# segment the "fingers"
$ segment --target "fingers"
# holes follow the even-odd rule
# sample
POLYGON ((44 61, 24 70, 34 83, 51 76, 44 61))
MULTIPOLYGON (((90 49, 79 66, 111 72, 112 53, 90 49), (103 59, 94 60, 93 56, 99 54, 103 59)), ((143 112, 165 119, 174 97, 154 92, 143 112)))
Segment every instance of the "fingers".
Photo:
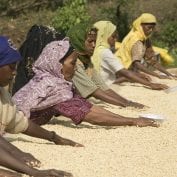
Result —
POLYGON ((35 161, 27 161, 26 164, 31 167, 40 167, 41 166, 41 162, 37 160, 33 160, 35 161))
POLYGON ((170 88, 166 85, 162 84, 155 84, 154 86, 153 84, 153 89, 158 90, 162 90, 170 88))
POLYGON ((151 122, 151 126, 154 127, 160 127, 160 123, 156 121, 152 121, 154 122, 151 122))
POLYGON ((57 170, 51 169, 53 170, 49 170, 50 175, 48 176, 53 177, 73 177, 73 175, 71 173, 59 170, 57 170))
POLYGON ((160 123, 155 120, 147 118, 141 117, 140 117, 138 122, 137 123, 137 127, 147 127, 145 126, 159 127, 160 125, 160 123))
POLYGON ((145 105, 138 103, 133 103, 132 105, 133 107, 141 109, 145 107, 145 105))
POLYGON ((75 143, 74 147, 86 147, 84 145, 77 143, 75 143))

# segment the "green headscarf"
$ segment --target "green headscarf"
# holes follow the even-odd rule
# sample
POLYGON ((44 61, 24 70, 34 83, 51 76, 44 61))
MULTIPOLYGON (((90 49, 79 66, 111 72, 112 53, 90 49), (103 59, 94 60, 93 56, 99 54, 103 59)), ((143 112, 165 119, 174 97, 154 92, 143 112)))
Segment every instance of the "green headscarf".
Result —
MULTIPOLYGON (((87 35, 90 30, 92 26, 91 27, 91 23, 87 22, 83 22, 85 23, 81 23, 77 24, 68 30, 67 35, 70 39, 71 44, 78 52, 82 53, 86 52, 85 47, 85 42, 87 35)), ((79 56, 80 61, 84 64, 85 67, 89 67, 87 66, 89 65, 91 61, 90 56, 85 55, 83 56, 79 56)))

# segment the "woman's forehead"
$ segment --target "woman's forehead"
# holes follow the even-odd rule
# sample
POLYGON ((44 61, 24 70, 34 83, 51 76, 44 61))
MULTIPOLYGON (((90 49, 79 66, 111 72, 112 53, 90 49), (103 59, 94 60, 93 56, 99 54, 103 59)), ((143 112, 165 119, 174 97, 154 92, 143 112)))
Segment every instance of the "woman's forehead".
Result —
POLYGON ((97 36, 97 32, 95 31, 89 31, 86 37, 87 38, 96 38, 97 36))
POLYGON ((142 25, 149 26, 155 26, 157 24, 155 23, 141 23, 142 25))
POLYGON ((96 35, 98 30, 96 28, 92 28, 88 31, 87 35, 96 35))

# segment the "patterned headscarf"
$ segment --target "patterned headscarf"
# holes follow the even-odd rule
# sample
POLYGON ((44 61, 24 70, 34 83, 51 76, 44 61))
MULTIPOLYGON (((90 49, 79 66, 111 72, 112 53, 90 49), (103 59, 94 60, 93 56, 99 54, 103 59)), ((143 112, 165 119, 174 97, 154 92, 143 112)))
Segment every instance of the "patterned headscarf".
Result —
POLYGON ((21 56, 20 54, 14 46, 11 41, 11 40, 6 37, 2 36, 0 36, 0 66, 2 66, 14 63, 21 60, 21 56))
POLYGON ((13 91, 12 89, 13 94, 15 93, 27 83, 28 83, 30 79, 34 76, 34 73, 32 69, 34 63, 37 59, 41 53, 44 47, 49 43, 53 41, 56 41, 61 40, 64 38, 64 34, 60 33, 53 28, 51 27, 40 25, 33 25, 28 32, 25 40, 20 47, 19 51, 21 54, 23 59, 20 61, 17 67, 17 74, 15 78, 15 82, 13 85, 13 91))
POLYGON ((69 49, 70 45, 68 39, 65 39, 61 41, 55 41, 48 44, 43 50, 41 54, 35 63, 33 68, 35 75, 30 81, 13 96, 13 100, 17 106, 19 110, 21 110, 28 117, 30 117, 30 111, 33 109, 41 109, 49 107, 61 102, 71 99, 73 96, 72 87, 72 83, 65 80, 63 74, 61 73, 62 65, 59 61, 66 55, 69 49))

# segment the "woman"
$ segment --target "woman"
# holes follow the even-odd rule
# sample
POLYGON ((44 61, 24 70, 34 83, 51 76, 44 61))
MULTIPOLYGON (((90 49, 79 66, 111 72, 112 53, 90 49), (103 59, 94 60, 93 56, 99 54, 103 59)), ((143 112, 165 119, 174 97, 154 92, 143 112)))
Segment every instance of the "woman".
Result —
POLYGON ((138 70, 146 73, 159 78, 166 78, 173 77, 173 75, 163 68, 159 62, 158 61, 154 51, 151 44, 150 38, 155 28, 156 24, 156 19, 154 15, 148 13, 144 13, 134 21, 132 27, 131 31, 128 34, 123 40, 116 54, 121 60, 125 68, 128 69, 138 70), (161 75, 158 74, 149 70, 145 65, 153 67, 161 72, 165 74, 165 76, 161 75))
MULTIPOLYGON (((8 38, 0 36, 0 116, 0 159, 0 165, 13 170, 33 176, 38 177, 64 177, 64 175, 69 176, 73 176, 69 173, 55 170, 38 170, 32 167, 39 167, 40 161, 34 158, 31 154, 25 153, 4 139, 3 135, 5 132, 12 133, 23 133, 30 136, 40 138, 54 142, 58 144, 76 145, 76 143, 66 139, 60 137, 53 132, 46 130, 27 119, 22 112, 17 111, 15 106, 12 102, 8 92, 3 88, 12 80, 15 73, 16 66, 16 62, 20 61, 21 57, 19 53, 12 44, 8 38)), ((4 170, 0 169, 0 176, 5 176, 9 177, 13 175, 14 176, 19 176, 18 174, 14 174, 4 170)))
POLYGON ((68 31, 67 35, 70 39, 71 44, 72 44, 79 54, 77 64, 77 68, 75 72, 74 76, 72 80, 74 85, 81 96, 85 98, 94 97, 101 100, 111 104, 117 105, 125 107, 127 106, 131 106, 141 108, 144 106, 140 104, 133 102, 122 97, 108 87, 94 68, 92 63, 91 61, 91 57, 93 54, 96 42, 97 32, 96 28, 92 28, 88 23, 81 23, 83 24, 78 24, 73 27, 68 31))
POLYGON ((120 78, 118 77, 123 77, 131 81, 137 82, 147 86, 153 89, 160 90, 168 88, 168 86, 161 84, 153 83, 138 76, 135 72, 125 69, 121 61, 112 53, 111 48, 115 46, 115 42, 117 39, 117 35, 116 26, 109 21, 99 21, 94 24, 94 28, 98 29, 98 33, 96 43, 96 45, 92 59, 92 61, 94 64, 95 69, 99 72, 102 77, 106 82, 108 84, 116 83, 116 80, 120 78))
POLYGON ((65 40, 52 42, 45 47, 38 59, 35 63, 33 68, 35 75, 29 82, 14 95, 13 99, 17 105, 18 109, 22 111, 28 118, 33 119, 37 123, 42 124, 49 120, 52 116, 57 115, 63 115, 72 119, 75 124, 79 124, 83 121, 93 124, 97 125, 108 126, 122 126, 126 125, 133 126, 142 126, 140 127, 149 126, 158 126, 157 122, 152 120, 141 118, 129 118, 118 115, 108 111, 102 108, 95 106, 90 103, 85 99, 77 95, 73 89, 73 86, 71 81, 73 76, 76 69, 75 65, 78 55, 76 51, 69 45, 69 42, 66 38, 65 40), (42 121, 41 113, 43 117, 46 116, 46 120, 42 121))
POLYGON ((15 83, 14 81, 13 87, 12 94, 16 93, 17 91, 27 83, 28 83, 30 79, 34 76, 32 69, 33 64, 35 61, 39 56, 45 46, 52 41, 64 39, 64 34, 57 32, 56 31, 54 28, 40 25, 33 25, 28 32, 25 40, 22 44, 19 50, 20 54, 21 54, 23 59, 19 62, 17 69, 17 74, 15 78, 15 83))

